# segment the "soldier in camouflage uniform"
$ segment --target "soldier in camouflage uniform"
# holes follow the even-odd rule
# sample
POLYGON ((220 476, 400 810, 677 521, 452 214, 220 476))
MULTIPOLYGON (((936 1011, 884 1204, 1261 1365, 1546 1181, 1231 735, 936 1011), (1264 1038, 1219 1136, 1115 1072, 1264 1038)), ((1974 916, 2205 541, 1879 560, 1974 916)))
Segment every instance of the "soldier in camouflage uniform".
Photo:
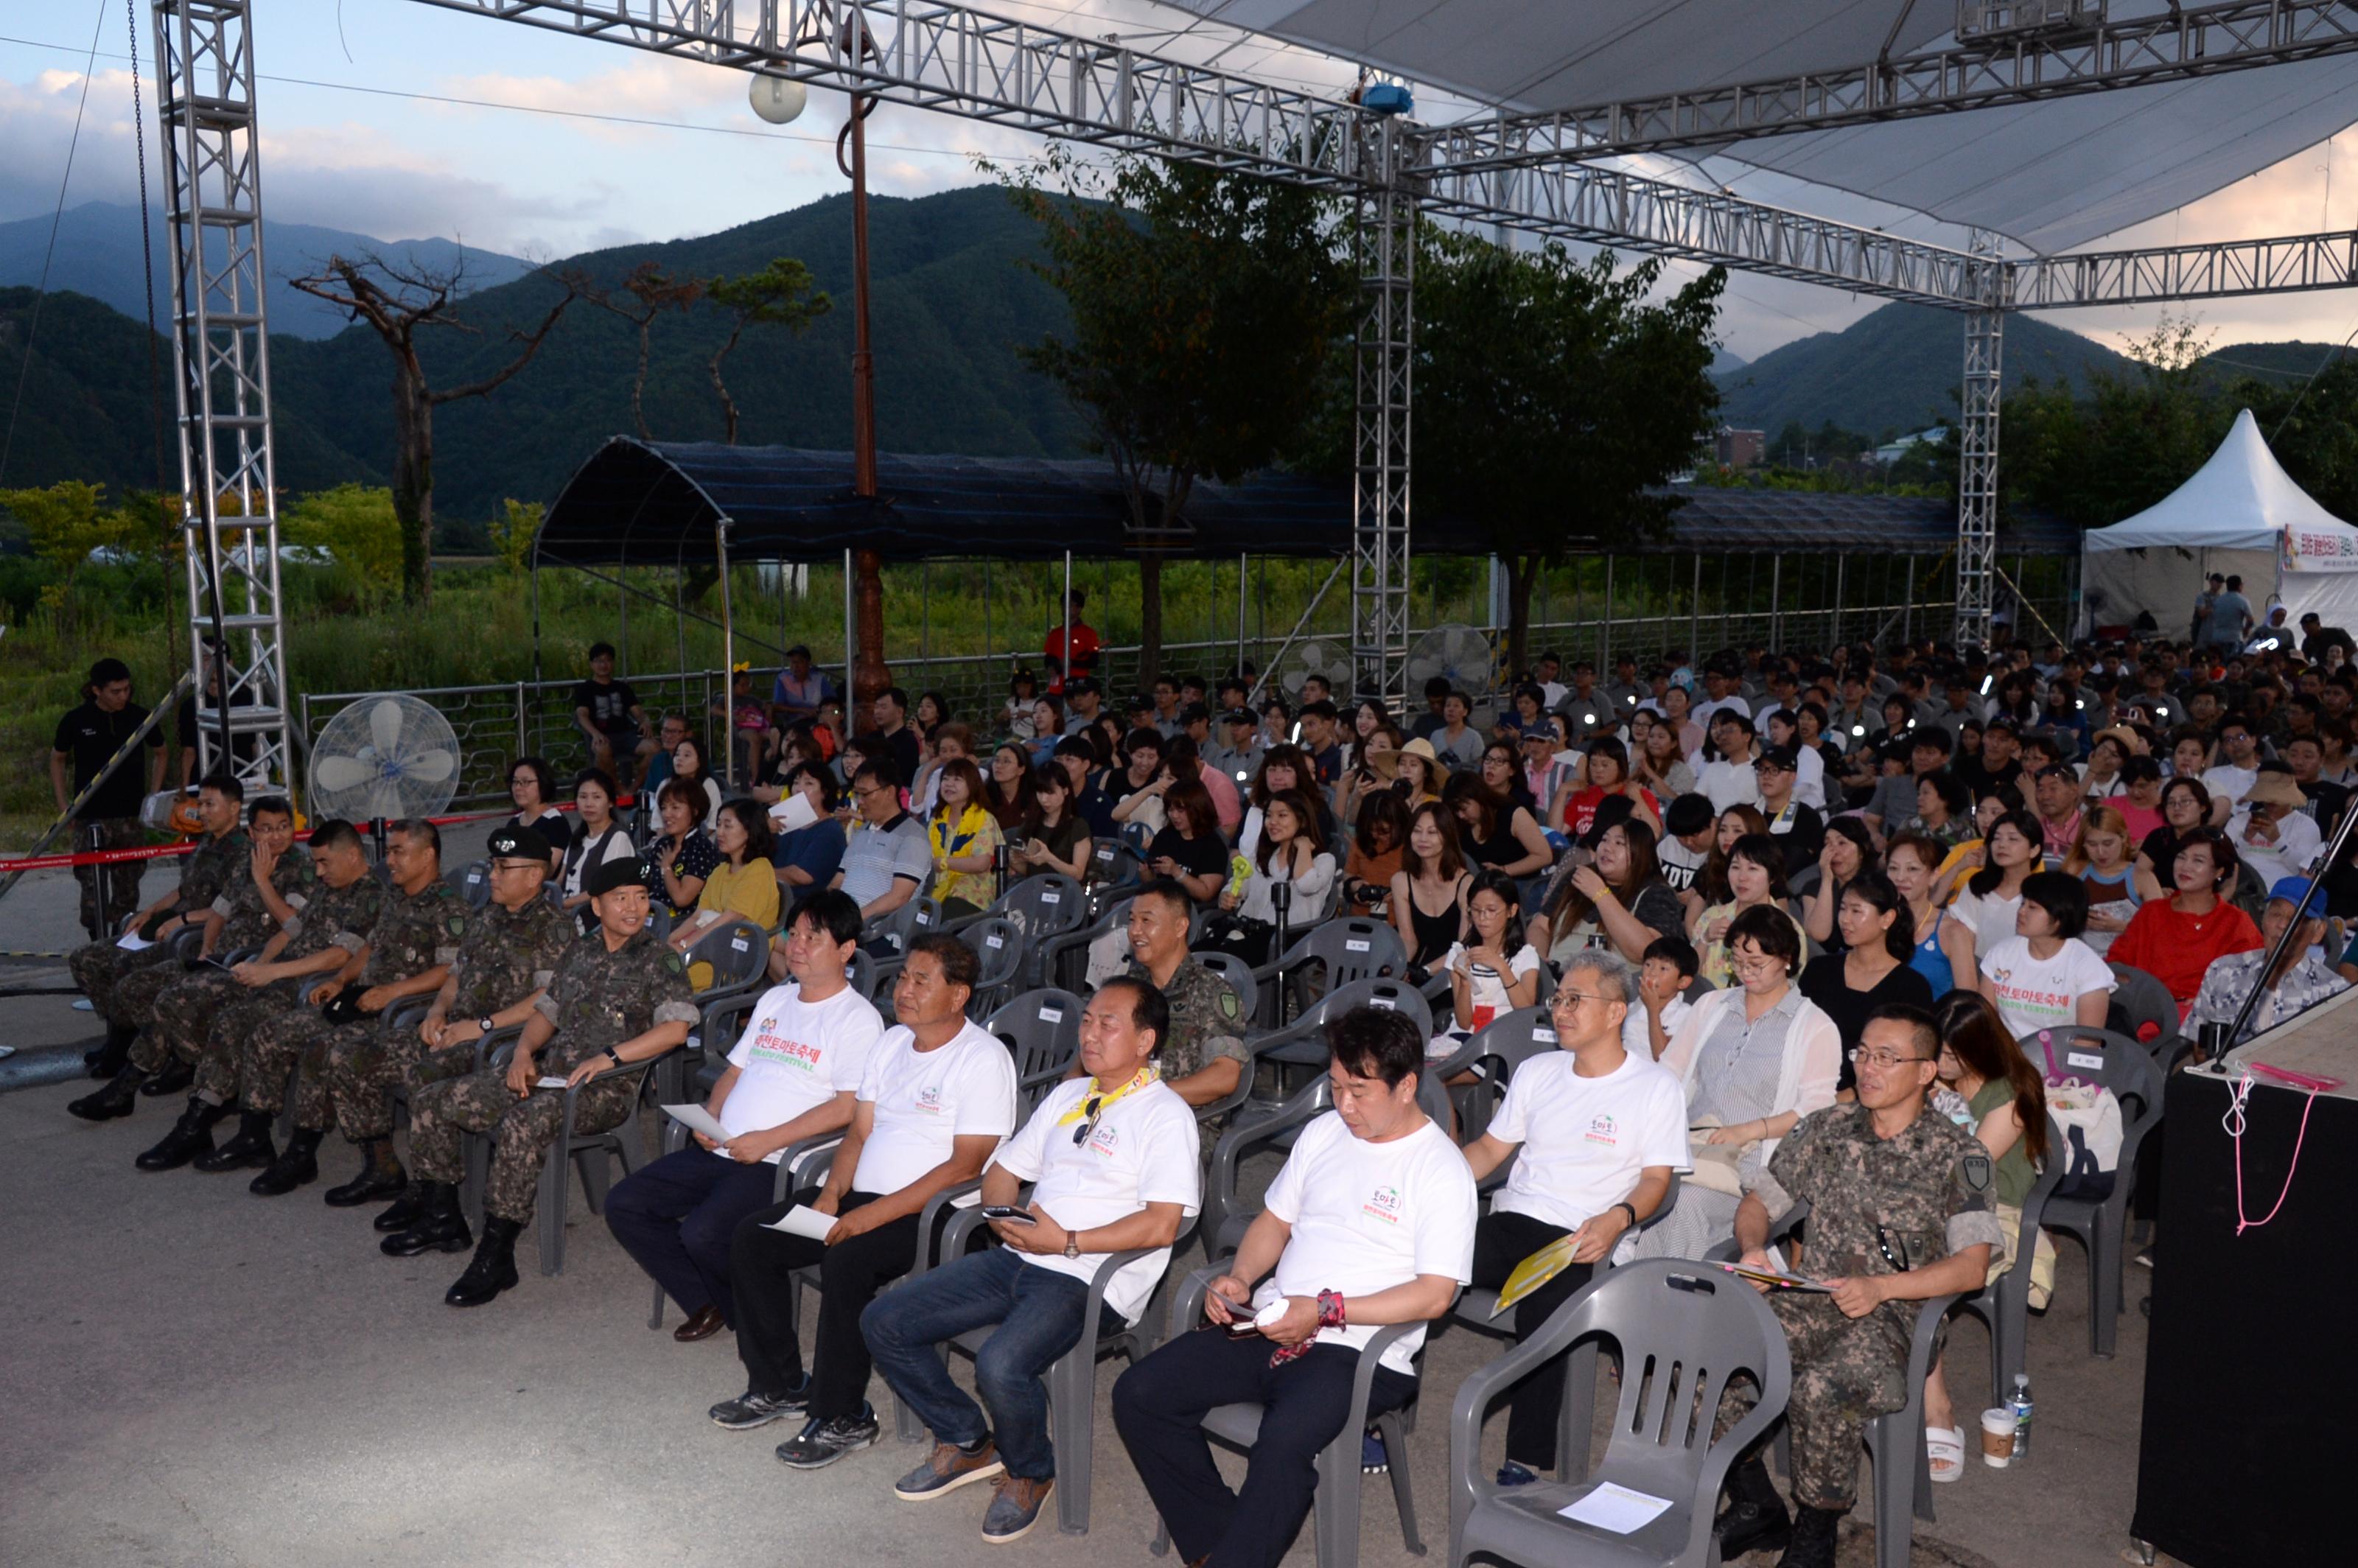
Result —
MULTIPOLYGON (((249 825, 254 850, 248 863, 204 917, 205 958, 246 948, 284 946, 282 931, 308 903, 315 884, 309 852, 294 843, 293 810, 282 796, 255 802, 249 825)), ((150 1022, 132 1049, 131 1066, 151 1075, 140 1087, 141 1096, 167 1096, 189 1089, 195 1077, 198 1046, 178 1047, 175 1043, 193 1018, 206 1021, 244 989, 226 968, 203 963, 157 989, 150 1022)), ((135 1158, 137 1168, 150 1172, 177 1168, 212 1148, 211 1130, 227 1108, 191 1094, 185 1111, 162 1141, 135 1158)), ((153 968, 133 973, 118 989, 118 997, 164 971, 153 968)))
MULTIPOLYGON (((178 887, 138 914, 132 927, 154 945, 135 951, 121 948, 113 938, 83 945, 68 955, 72 978, 110 1029, 105 1044, 88 1057, 93 1076, 115 1080, 124 1071, 135 1033, 146 1022, 156 990, 146 988, 119 998, 118 989, 128 976, 156 967, 168 977, 181 973, 168 939, 208 911, 250 857, 249 841, 239 823, 243 788, 234 778, 217 776, 207 780, 199 794, 199 813, 206 831, 183 863, 178 887)), ((95 1120, 127 1113, 134 1083, 119 1089, 116 1084, 69 1108, 78 1116, 95 1120)))
POLYGON ((1166 881, 1148 884, 1132 902, 1128 934, 1131 956, 1124 973, 1157 987, 1171 1008, 1171 1029, 1156 1057, 1163 1082, 1198 1110, 1231 1094, 1249 1067, 1249 1056, 1241 1039, 1245 1028, 1242 1003, 1232 987, 1187 953, 1190 902, 1177 883, 1166 881))
POLYGON ((399 1000, 438 990, 455 957, 471 911, 440 879, 438 831, 428 822, 412 819, 388 824, 384 863, 393 883, 364 947, 308 997, 315 1004, 332 1007, 339 993, 351 992, 353 1015, 339 1020, 300 1009, 265 1023, 254 1041, 249 1063, 264 1078, 281 1076, 292 1063, 302 1065, 288 1147, 249 1187, 259 1195, 280 1195, 317 1176, 317 1148, 343 1108, 368 1119, 346 1135, 361 1144, 366 1159, 357 1178, 323 1195, 331 1206, 347 1207, 399 1193, 405 1178, 391 1149, 389 1117, 383 1107, 383 1089, 400 1080, 396 1064, 421 1047, 414 1035, 388 1031, 389 1012, 399 1000))
POLYGON ((413 1228, 387 1238, 381 1248, 391 1256, 464 1249, 473 1239, 458 1204, 457 1185, 464 1174, 464 1133, 476 1131, 492 1140, 492 1165, 484 1200, 484 1230, 472 1261, 444 1299, 454 1307, 485 1304, 516 1283, 514 1243, 532 1214, 548 1145, 560 1134, 567 1099, 573 1099, 575 1130, 592 1133, 618 1127, 634 1111, 643 1075, 616 1069, 650 1062, 684 1044, 698 1013, 682 957, 647 929, 649 870, 644 860, 619 859, 600 862, 583 877, 599 928, 569 948, 505 1065, 426 1087, 412 1101, 411 1152, 417 1170, 425 1215, 413 1228), (567 1081, 566 1090, 538 1087, 550 1076, 567 1081))
MULTIPOLYGON (((504 826, 493 831, 488 844, 491 903, 473 915, 454 963, 414 1038, 417 1045, 402 1068, 401 1083, 413 1104, 426 1086, 474 1072, 484 1035, 529 1022, 557 969, 580 935, 575 919, 543 895, 551 870, 546 840, 531 830, 504 826)), ((412 1180, 403 1195, 373 1221, 380 1232, 406 1231, 426 1215, 422 1184, 412 1180)), ((353 1134, 358 1113, 338 1099, 338 1115, 348 1135, 353 1134)))
POLYGON ((206 1022, 196 1015, 194 994, 170 989, 158 1001, 168 1013, 158 1021, 178 1053, 193 1041, 198 1054, 192 1089, 198 1101, 216 1108, 239 1101, 241 1130, 226 1143, 194 1159, 196 1169, 211 1173, 271 1165, 276 1157, 270 1129, 284 1104, 288 1062, 264 1072, 251 1061, 256 1043, 283 1017, 312 1011, 305 995, 362 952, 384 906, 387 889, 373 873, 359 833, 349 822, 332 818, 315 825, 308 842, 315 881, 307 903, 257 957, 241 963, 227 974, 235 986, 206 1022))
MULTIPOLYGON (((1769 1302, 1787 1334, 1793 1375, 1788 1407, 1796 1519, 1789 1518, 1757 1453, 1730 1476, 1731 1506, 1717 1522, 1723 1561, 1790 1541, 1779 1568, 1834 1568, 1837 1525, 1855 1501, 1857 1466, 1867 1421, 1904 1407, 1909 1352, 1920 1301, 1983 1287, 1990 1256, 2000 1244, 1993 1160, 1973 1134, 1925 1108, 1941 1044, 1932 1019, 1919 1009, 1893 1004, 1872 1012, 1855 1051, 1858 1100, 1806 1116, 1779 1145, 1758 1186, 1743 1199, 1735 1231, 1747 1264, 1764 1268, 1771 1216, 1807 1202, 1804 1272, 1831 1287, 1829 1293, 1777 1292, 1769 1302)), ((1722 1402, 1721 1435, 1750 1408, 1758 1394, 1742 1390, 1722 1402)))

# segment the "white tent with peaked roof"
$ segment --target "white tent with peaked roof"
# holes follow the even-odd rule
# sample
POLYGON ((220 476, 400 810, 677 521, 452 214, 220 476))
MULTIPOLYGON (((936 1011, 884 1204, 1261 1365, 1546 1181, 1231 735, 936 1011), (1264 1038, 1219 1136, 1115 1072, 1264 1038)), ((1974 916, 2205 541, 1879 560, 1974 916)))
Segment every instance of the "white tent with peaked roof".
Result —
POLYGON ((2082 599, 2091 626, 2127 625, 2147 610, 2165 636, 2178 637, 2190 625, 2193 603, 2210 572, 2241 577, 2256 618, 2264 620, 2272 598, 2287 605, 2288 624, 2313 609, 2329 626, 2358 622, 2358 529, 2333 516, 2284 473, 2246 408, 2211 459, 2179 489, 2149 509, 2083 536, 2082 599))

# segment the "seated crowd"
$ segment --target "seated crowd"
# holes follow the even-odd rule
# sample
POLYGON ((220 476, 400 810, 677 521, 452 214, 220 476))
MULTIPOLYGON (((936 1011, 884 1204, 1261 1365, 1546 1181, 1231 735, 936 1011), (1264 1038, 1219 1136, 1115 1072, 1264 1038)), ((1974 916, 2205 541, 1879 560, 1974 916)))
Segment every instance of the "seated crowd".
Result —
MULTIPOLYGON (((2019 1265, 2043 1304, 2053 1260, 2015 1258, 2023 1202, 2048 1149, 2053 1033, 2130 1026, 2115 968, 2151 976, 2191 1034, 2263 993, 2244 1033, 2279 1023, 2358 979, 2339 923, 2358 913, 2358 870, 2318 864, 2353 786, 2347 641, 2243 658, 2151 643, 1959 660, 1931 647, 1812 664, 1758 649, 1615 676, 1544 659, 1482 731, 1474 699, 1442 685, 1405 734, 1376 703, 1249 706, 1250 683, 1164 680, 1122 720, 1087 676, 1011 696, 989 753, 940 696, 887 692, 860 734, 805 654, 737 735, 751 793, 727 798, 684 721, 665 717, 659 749, 607 657, 579 706, 594 755, 562 814, 540 758, 511 767, 514 816, 492 833, 480 907, 446 881, 433 824, 392 822, 379 867, 352 824, 324 820, 298 845, 289 804, 210 778, 178 889, 134 917, 151 946, 91 943, 72 970, 110 1030, 75 1116, 100 1122, 185 1090, 186 1108, 139 1168, 244 1171, 265 1197, 314 1182, 331 1130, 361 1158, 329 1206, 373 1206, 387 1255, 473 1252, 446 1300, 480 1306, 509 1289, 554 1140, 622 1127, 715 994, 701 943, 736 919, 773 933, 738 1038, 709 1041, 708 1130, 621 1182, 605 1207, 611 1232, 684 1316, 676 1340, 733 1336, 744 1387, 708 1413, 730 1431, 792 1422, 780 1460, 814 1470, 877 1442, 876 1372, 935 1439, 894 1492, 911 1501, 990 1481, 985 1540, 1022 1537, 1055 1487, 1048 1370, 1081 1342, 1098 1287, 1108 1324, 1141 1321, 1204 1208, 1206 1162, 1248 1087, 1284 1087, 1247 1006, 1208 957, 1260 965, 1336 912, 1388 922, 1436 1025, 1368 1007, 1327 1021, 1329 1111, 1306 1124, 1203 1301, 1211 1332, 1176 1336, 1115 1383, 1115 1428, 1186 1563, 1275 1563, 1309 1514, 1318 1454, 1346 1433, 1358 1352, 1394 1324, 1366 1406, 1369 1421, 1414 1397, 1425 1325, 1559 1241, 1569 1261, 1513 1313, 1526 1336, 1613 1261, 1728 1250, 1766 1268, 1771 1220, 1808 1201, 1807 1252, 1831 1292, 1773 1296, 1793 1355, 1791 1513, 1755 1454, 1733 1471, 1720 1531, 1725 1555, 1780 1545, 1793 1568, 1831 1563, 1866 1419, 1892 1408, 1917 1301, 1973 1289, 2019 1265), (1135 851, 1130 912, 1091 943, 1071 1076, 1026 1093, 1008 1046, 972 1017, 979 959, 958 937, 908 929, 914 901, 971 915, 1030 876, 1093 877, 1105 840, 1135 851), (1463 1147, 1422 1081, 1496 1019, 1541 1006, 1560 1044, 1489 1089, 1462 1072, 1443 1088, 1495 1095, 1496 1110, 1463 1147), (1265 1410, 1241 1489, 1215 1468, 1201 1421, 1238 1400, 1265 1410), (461 1201, 471 1133, 486 1150, 478 1231, 461 1201), (979 1335, 971 1396, 946 1371, 944 1345, 979 1335), (850 974, 892 961, 891 1023, 850 974), (985 1223, 943 1246, 958 1199, 979 1195, 985 1223), (803 1283, 818 1302, 811 1352, 797 1332, 803 1283), (395 1152, 396 1100, 408 1108, 407 1162, 395 1152)), ((1499 1487, 1554 1469, 1562 1365, 1515 1389, 1499 1487)), ((1942 1368, 1924 1387, 1934 1478, 1953 1479, 1963 1452, 1942 1368)))

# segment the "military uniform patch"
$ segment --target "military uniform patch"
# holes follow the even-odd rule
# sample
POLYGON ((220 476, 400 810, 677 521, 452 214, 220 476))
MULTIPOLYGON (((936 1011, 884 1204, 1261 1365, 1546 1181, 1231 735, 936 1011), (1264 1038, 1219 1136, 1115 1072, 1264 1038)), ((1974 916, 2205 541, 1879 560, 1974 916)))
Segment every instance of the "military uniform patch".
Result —
POLYGON ((1963 1155, 1960 1161, 1960 1175, 1966 1188, 1974 1193, 1985 1193, 1990 1190, 1994 1182, 1994 1162, 1985 1152, 1963 1155))

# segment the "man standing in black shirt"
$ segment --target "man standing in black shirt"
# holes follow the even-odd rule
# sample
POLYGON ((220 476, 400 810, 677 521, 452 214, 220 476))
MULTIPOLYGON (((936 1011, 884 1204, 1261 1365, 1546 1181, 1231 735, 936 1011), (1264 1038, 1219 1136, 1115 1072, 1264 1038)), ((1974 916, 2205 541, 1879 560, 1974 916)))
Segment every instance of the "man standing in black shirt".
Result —
POLYGON ((902 781, 916 781, 922 762, 922 741, 916 731, 906 723, 910 704, 906 691, 892 686, 878 696, 872 706, 876 733, 882 736, 890 749, 890 755, 902 781))
MULTIPOLYGON (((54 736, 49 768, 57 808, 60 816, 146 719, 148 710, 131 701, 131 674, 122 660, 105 656, 91 666, 82 703, 61 718, 54 736)), ((138 817, 144 795, 160 787, 166 762, 161 734, 151 729, 142 741, 147 752, 145 766, 129 758, 75 813, 75 849, 81 851, 135 847, 145 841, 138 817)), ((144 861, 127 860, 110 865, 77 868, 82 926, 94 942, 112 937, 115 922, 137 907, 144 861)))
POLYGON ((589 651, 590 676, 573 689, 572 703, 576 723, 590 741, 593 766, 613 773, 624 793, 635 793, 637 774, 656 750, 643 709, 630 684, 614 678, 615 651, 611 643, 598 642, 589 651))

